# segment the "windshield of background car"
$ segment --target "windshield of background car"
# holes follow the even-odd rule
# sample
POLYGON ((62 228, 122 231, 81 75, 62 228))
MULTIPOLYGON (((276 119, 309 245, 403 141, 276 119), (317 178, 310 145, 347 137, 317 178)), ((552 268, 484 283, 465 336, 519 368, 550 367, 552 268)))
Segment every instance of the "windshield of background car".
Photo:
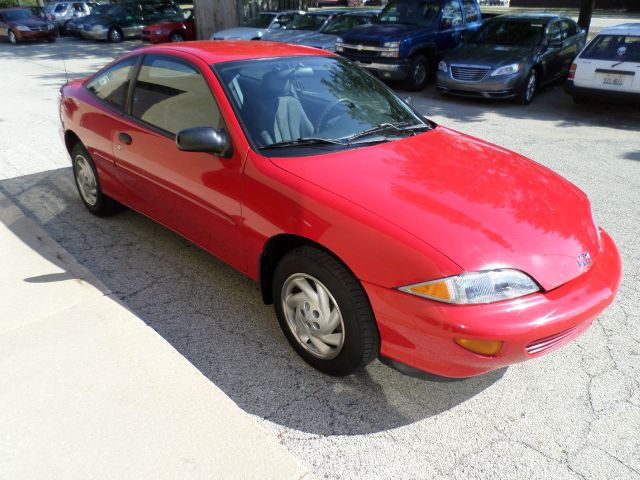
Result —
POLYGON ((545 24, 541 22, 509 21, 489 21, 481 25, 472 36, 467 39, 467 42, 483 44, 525 46, 534 46, 540 44, 543 38, 545 29, 545 24))
POLYGON ((306 15, 302 15, 297 18, 290 23, 286 25, 286 30, 310 30, 312 31, 319 30, 325 22, 329 17, 329 15, 312 15, 308 14, 306 15))
POLYGON ((585 59, 608 60, 619 62, 623 61, 636 62, 640 62, 640 36, 610 35, 598 35, 588 46, 579 57, 585 59))
POLYGON ((426 27, 431 27, 435 26, 438 20, 441 8, 439 4, 428 1, 403 0, 395 2, 389 3, 380 14, 378 18, 378 23, 392 23, 411 24, 426 27))
POLYGON ((363 24, 370 23, 375 16, 373 15, 369 16, 361 15, 339 15, 330 20, 321 31, 323 34, 339 34, 363 24))
POLYGON ((39 20, 39 18, 34 15, 30 10, 11 10, 9 11, 5 11, 4 14, 7 21, 33 20, 39 20))
POLYGON ((112 5, 97 5, 92 8, 91 13, 93 15, 102 15, 107 14, 112 7, 112 5))
POLYGON ((251 144, 258 149, 283 141, 312 137, 316 139, 340 140, 386 123, 409 125, 425 125, 423 120, 381 82, 351 63, 339 57, 309 56, 298 56, 269 59, 236 61, 217 64, 211 66, 225 87, 228 96, 251 144))
POLYGON ((267 28, 271 23, 275 15, 269 14, 259 14, 259 15, 248 21, 246 25, 247 27, 256 28, 267 28))

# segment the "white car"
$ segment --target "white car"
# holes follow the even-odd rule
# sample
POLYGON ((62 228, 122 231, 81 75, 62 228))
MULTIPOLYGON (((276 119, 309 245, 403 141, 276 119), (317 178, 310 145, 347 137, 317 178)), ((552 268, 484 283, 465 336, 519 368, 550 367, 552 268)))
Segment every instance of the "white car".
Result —
POLYGON ((617 99, 633 102, 640 102, 640 23, 628 23, 602 30, 583 50, 573 62, 564 88, 574 99, 575 103, 582 103, 596 97, 617 99))

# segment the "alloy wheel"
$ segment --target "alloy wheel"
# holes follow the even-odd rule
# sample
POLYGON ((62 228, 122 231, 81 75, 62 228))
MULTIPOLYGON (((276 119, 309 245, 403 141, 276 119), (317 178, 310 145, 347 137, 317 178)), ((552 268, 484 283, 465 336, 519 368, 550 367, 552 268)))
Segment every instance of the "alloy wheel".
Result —
POLYGON ((14 32, 10 30, 8 33, 8 39, 10 43, 15 45, 17 42, 17 38, 14 32))

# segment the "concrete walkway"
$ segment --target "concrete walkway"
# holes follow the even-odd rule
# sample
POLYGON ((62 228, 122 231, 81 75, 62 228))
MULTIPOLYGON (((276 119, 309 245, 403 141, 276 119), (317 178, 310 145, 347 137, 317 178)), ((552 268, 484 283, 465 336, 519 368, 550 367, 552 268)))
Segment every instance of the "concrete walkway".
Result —
POLYGON ((0 477, 10 479, 154 479, 313 479, 313 475, 159 335, 112 297, 108 289, 0 193, 0 416, 0 477))

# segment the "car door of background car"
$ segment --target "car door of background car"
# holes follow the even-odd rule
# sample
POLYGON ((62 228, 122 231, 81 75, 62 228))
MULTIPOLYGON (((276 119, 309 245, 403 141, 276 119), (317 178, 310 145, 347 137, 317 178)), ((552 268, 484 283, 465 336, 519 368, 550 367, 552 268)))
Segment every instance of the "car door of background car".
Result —
POLYGON ((464 28, 464 23, 462 9, 458 0, 450 0, 443 5, 442 10, 440 24, 440 28, 437 35, 437 43, 439 55, 455 47, 459 44, 464 28))
POLYGON ((573 60, 584 46, 584 44, 582 40, 584 36, 577 24, 569 20, 563 19, 561 22, 561 33, 563 41, 563 47, 560 54, 561 58, 560 75, 564 76, 567 74, 573 60))
POLYGON ((241 155, 235 150, 231 158, 223 158, 207 153, 179 151, 175 142, 175 134, 185 128, 200 127, 224 128, 225 124, 219 108, 205 77, 195 66, 176 57, 160 55, 145 55, 132 89, 128 117, 122 120, 114 132, 113 140, 118 171, 122 182, 131 194, 132 206, 178 232, 238 268, 246 270, 245 257, 240 232, 241 220, 241 155))
POLYGON ((545 64, 545 75, 541 82, 546 83, 561 75, 564 62, 565 52, 564 42, 562 47, 557 47, 551 46, 551 42, 560 40, 563 41, 563 35, 562 22, 559 20, 555 20, 548 26, 547 45, 546 49, 543 55, 543 60, 545 64))

